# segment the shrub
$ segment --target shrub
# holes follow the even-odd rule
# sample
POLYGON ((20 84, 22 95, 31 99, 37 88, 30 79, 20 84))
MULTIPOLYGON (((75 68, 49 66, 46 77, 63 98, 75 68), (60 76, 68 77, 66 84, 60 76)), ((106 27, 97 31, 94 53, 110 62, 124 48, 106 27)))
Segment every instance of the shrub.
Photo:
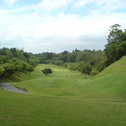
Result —
POLYGON ((4 69, 5 69, 4 74, 6 76, 8 76, 12 74, 16 71, 15 65, 11 63, 7 63, 3 65, 4 69))
POLYGON ((86 64, 80 64, 80 66, 78 68, 79 71, 86 74, 91 74, 92 68, 90 65, 86 64))
POLYGON ((53 73, 51 72, 53 71, 49 68, 44 68, 46 69, 40 70, 46 75, 53 73))

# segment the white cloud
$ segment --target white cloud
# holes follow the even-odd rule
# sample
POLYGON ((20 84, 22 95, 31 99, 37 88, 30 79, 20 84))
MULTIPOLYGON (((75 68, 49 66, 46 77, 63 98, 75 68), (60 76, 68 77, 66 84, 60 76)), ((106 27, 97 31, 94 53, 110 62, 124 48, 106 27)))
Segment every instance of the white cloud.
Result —
POLYGON ((78 7, 85 6, 85 5, 93 2, 95 0, 77 0, 79 1, 75 1, 75 6, 78 7))
POLYGON ((42 17, 36 13, 36 12, 32 14, 19 15, 13 16, 15 15, 5 12, 7 13, 0 13, 0 17, 4 17, 0 21, 0 28, 1 26, 0 33, 0 41, 5 42, 9 42, 18 47, 24 47, 25 50, 30 51, 38 52, 43 50, 44 51, 58 51, 61 49, 65 49, 84 48, 82 49, 89 48, 103 48, 106 43, 106 42, 109 26, 118 23, 122 25, 125 25, 126 15, 126 13, 121 13, 117 14, 113 13, 105 15, 98 14, 86 16, 87 17, 80 17, 79 15, 75 15, 60 13, 55 17, 52 16, 42 17))
POLYGON ((19 1, 20 0, 4 0, 4 2, 10 6, 14 5, 15 3, 19 1))
MULTIPOLYGON (((121 12, 116 13, 112 12, 112 11, 122 7, 123 9, 124 5, 126 5, 124 0, 119 0, 121 1, 115 0, 78 0, 78 3, 74 0, 44 0, 40 2, 42 3, 41 4, 37 4, 32 6, 10 10, 0 10, 0 18, 1 16, 0 25, 0 41, 3 41, 2 45, 7 45, 10 47, 15 46, 19 48, 24 47, 25 50, 30 51, 38 52, 45 51, 58 51, 67 49, 70 50, 77 48, 83 49, 88 48, 103 48, 106 43, 107 36, 108 34, 108 30, 110 26, 116 23, 118 23, 124 27, 125 29, 126 14, 125 12, 121 13, 121 12), (42 16, 40 12, 44 9, 48 11, 70 5, 70 3, 76 2, 75 3, 77 8, 73 8, 76 9, 81 6, 85 6, 88 3, 92 3, 93 1, 95 5, 99 6, 99 8, 95 10, 91 9, 89 15, 70 14, 69 11, 66 15, 63 11, 58 14, 59 15, 52 16, 48 13, 46 16, 42 16), (35 11, 31 14, 24 11, 29 10, 35 11), (19 14, 16 12, 23 12, 23 14, 19 14), (103 12, 110 12, 112 13, 100 13, 103 12)), ((11 5, 13 5, 14 1, 10 1, 11 5)))
MULTIPOLYGON (((89 4, 95 4, 93 5, 97 7, 98 8, 93 10, 91 7, 90 12, 94 11, 93 12, 95 13, 108 12, 114 11, 118 9, 125 9, 126 7, 125 8, 126 2, 126 0, 41 0, 40 2, 29 6, 20 7, 14 10, 10 10, 8 11, 14 12, 18 12, 32 10, 36 10, 34 11, 38 10, 45 11, 49 12, 56 9, 59 9, 70 6, 71 7, 75 8, 73 9, 78 9, 79 7, 83 7, 83 8, 89 4)), ((10 6, 19 1, 20 0, 4 0, 9 6, 10 4, 10 6)))
POLYGON ((125 8, 126 2, 125 0, 78 0, 80 1, 75 1, 75 6, 78 7, 86 6, 88 4, 92 4, 92 3, 97 6, 99 12, 100 11, 105 12, 103 11, 108 12, 112 11, 122 8, 120 9, 125 8))
POLYGON ((61 8, 68 5, 73 1, 75 0, 42 0, 38 5, 39 8, 44 8, 49 11, 54 9, 61 8))

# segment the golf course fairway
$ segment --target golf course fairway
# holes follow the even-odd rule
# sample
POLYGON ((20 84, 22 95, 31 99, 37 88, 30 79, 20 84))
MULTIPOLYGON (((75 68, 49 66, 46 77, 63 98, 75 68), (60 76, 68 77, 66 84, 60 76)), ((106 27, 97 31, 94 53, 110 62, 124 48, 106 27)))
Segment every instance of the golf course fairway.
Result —
MULTIPOLYGON (((93 77, 85 78, 86 76, 76 71, 72 71, 67 69, 63 67, 51 65, 38 65, 33 72, 29 73, 17 73, 12 76, 11 84, 19 88, 27 91, 27 94, 23 94, 6 91, 0 88, 0 126, 125 126, 126 124, 126 57, 121 58, 121 59, 114 63, 97 75, 93 77), (44 75, 41 71, 45 67, 52 68, 53 73, 49 75, 44 75)), ((10 81, 7 77, 3 82, 7 82, 10 81)))

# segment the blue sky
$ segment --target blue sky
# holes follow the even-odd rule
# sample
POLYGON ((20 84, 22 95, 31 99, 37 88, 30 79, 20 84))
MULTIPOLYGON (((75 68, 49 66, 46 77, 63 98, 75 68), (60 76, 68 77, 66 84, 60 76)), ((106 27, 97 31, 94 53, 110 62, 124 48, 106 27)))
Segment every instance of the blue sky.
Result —
POLYGON ((117 23, 123 27, 121 28, 126 28, 126 0, 0 0, 0 43, 1 47, 10 47, 23 48, 25 51, 37 53, 46 51, 53 52, 61 52, 65 50, 71 51, 77 48, 82 50, 85 49, 104 49, 104 45, 107 43, 106 38, 107 40, 108 30, 110 26, 117 23))

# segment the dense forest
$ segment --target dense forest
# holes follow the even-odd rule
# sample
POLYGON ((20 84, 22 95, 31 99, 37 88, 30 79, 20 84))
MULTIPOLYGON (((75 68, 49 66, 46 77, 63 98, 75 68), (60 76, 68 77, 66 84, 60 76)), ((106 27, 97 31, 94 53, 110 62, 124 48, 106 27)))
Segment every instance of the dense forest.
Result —
POLYGON ((56 54, 57 53, 47 52, 37 54, 29 53, 25 52, 25 51, 14 48, 9 49, 7 48, 1 48, 0 51, 0 77, 6 76, 10 76, 12 74, 16 72, 20 72, 33 71, 35 65, 36 66, 38 64, 53 64, 66 67, 72 70, 77 70, 81 72, 82 73, 93 75, 94 75, 101 71, 106 67, 122 57, 122 56, 126 55, 126 30, 123 30, 119 27, 122 27, 118 24, 117 24, 110 26, 110 32, 108 36, 107 42, 108 42, 106 46, 105 44, 105 49, 101 51, 102 50, 90 50, 84 49, 86 50, 80 50, 76 49, 71 52, 66 51, 56 54))

